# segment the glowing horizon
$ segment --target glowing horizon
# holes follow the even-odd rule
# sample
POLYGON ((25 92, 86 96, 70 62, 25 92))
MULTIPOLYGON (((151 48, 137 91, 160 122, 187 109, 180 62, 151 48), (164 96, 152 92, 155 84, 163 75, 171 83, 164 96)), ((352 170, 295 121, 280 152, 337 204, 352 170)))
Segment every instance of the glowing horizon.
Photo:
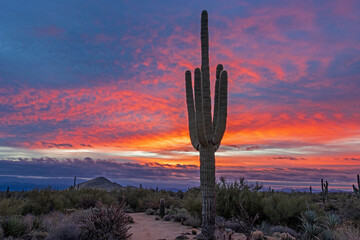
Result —
MULTIPOLYGON (((149 169, 160 164, 168 172, 162 176, 153 176, 154 183, 178 178, 171 175, 184 167, 192 169, 184 185, 198 181, 194 168, 199 165, 198 154, 192 149, 188 133, 184 78, 186 69, 193 70, 200 65, 200 13, 205 8, 209 11, 211 91, 213 89, 216 65, 222 62, 229 75, 229 104, 227 128, 220 149, 216 154, 218 173, 234 178, 242 174, 252 179, 272 183, 274 187, 277 181, 308 181, 299 177, 311 169, 318 170, 319 176, 308 176, 310 182, 323 177, 340 184, 348 181, 350 188, 360 170, 360 31, 354 22, 360 21, 360 3, 351 0, 320 3, 308 1, 292 1, 256 2, 232 1, 230 5, 220 5, 216 1, 160 4, 121 1, 109 1, 103 4, 91 1, 34 4, 24 3, 0 3, 0 129, 0 164, 8 166, 0 174, 46 177, 44 170, 20 174, 12 161, 25 166, 33 161, 46 168, 46 158, 55 166, 64 164, 75 165, 90 158, 94 161, 124 164, 129 163, 149 169), (275 168, 281 173, 276 180, 275 168)), ((91 174, 79 172, 78 177, 89 178, 91 174)), ((112 173, 113 180, 125 176, 112 173)), ((104 164, 102 170, 93 174, 106 173, 104 164)))

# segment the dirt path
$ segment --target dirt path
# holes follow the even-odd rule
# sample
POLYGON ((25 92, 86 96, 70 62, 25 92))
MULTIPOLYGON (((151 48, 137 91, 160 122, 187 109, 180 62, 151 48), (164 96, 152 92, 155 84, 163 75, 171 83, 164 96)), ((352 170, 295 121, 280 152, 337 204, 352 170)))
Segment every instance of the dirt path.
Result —
MULTIPOLYGON (((191 233, 193 228, 186 226, 184 226, 177 222, 158 220, 160 221, 156 221, 154 215, 147 215, 144 213, 134 213, 130 214, 133 218, 135 223, 130 225, 131 229, 128 231, 133 234, 130 240, 175 240, 176 237, 185 233, 191 233)), ((245 236, 243 234, 235 233, 232 238, 232 240, 245 240, 245 236)), ((194 235, 187 235, 190 240, 196 236, 194 235)), ((200 229, 194 229, 199 233, 200 233, 200 229)))
MULTIPOLYGON (((130 214, 134 219, 135 223, 130 225, 132 229, 128 230, 133 234, 130 240, 156 240, 160 239, 173 240, 178 236, 182 234, 187 232, 191 233, 192 228, 184 226, 179 223, 170 221, 161 221, 163 220, 156 221, 155 218, 156 216, 151 215, 147 215, 144 213, 134 213, 130 214)), ((189 239, 193 239, 194 235, 188 235, 189 239)), ((196 231, 199 232, 199 230, 196 231)))

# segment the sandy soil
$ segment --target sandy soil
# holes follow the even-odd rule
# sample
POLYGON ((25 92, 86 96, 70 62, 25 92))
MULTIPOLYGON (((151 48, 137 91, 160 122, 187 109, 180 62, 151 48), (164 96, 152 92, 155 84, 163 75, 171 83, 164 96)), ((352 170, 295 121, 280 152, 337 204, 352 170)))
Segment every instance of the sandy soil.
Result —
MULTIPOLYGON (((174 222, 170 221, 161 221, 163 220, 157 221, 155 220, 155 216, 146 215, 145 213, 134 213, 130 214, 134 219, 135 223, 130 225, 132 227, 129 231, 133 234, 130 240, 156 240, 160 239, 173 240, 178 236, 185 232, 191 233, 192 228, 184 226, 179 223, 174 222)), ((189 239, 193 239, 193 235, 188 235, 189 239)), ((196 231, 199 232, 199 230, 196 231)))
MULTIPOLYGON (((154 220, 156 216, 147 215, 144 213, 133 213, 129 214, 134 218, 135 223, 130 225, 131 229, 128 231, 133 234, 130 240, 175 240, 176 237, 185 233, 191 233, 193 228, 181 225, 180 223, 176 222, 159 220, 159 221, 154 220)), ((245 236, 241 234, 235 234, 232 239, 235 240, 244 240, 245 236)), ((195 235, 187 235, 192 240, 195 235)), ((200 233, 200 229, 194 229, 199 233, 200 233)))

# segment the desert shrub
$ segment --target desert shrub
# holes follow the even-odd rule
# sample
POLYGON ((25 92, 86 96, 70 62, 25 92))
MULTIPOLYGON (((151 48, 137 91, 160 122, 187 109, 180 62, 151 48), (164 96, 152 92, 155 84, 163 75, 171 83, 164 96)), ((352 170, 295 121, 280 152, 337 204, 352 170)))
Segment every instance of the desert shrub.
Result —
POLYGON ((302 223, 301 227, 304 233, 304 238, 307 239, 311 240, 312 239, 316 239, 319 235, 321 232, 321 230, 319 226, 315 224, 312 224, 308 222, 303 222, 305 223, 302 223))
POLYGON ((262 187, 261 185, 257 184, 248 184, 244 178, 240 178, 240 180, 231 183, 227 183, 225 177, 220 178, 221 182, 216 185, 217 197, 217 212, 219 215, 228 219, 241 215, 241 209, 239 203, 241 202, 246 211, 250 216, 254 216, 258 214, 262 216, 262 212, 263 206, 260 204, 262 196, 262 193, 258 192, 262 187))
POLYGON ((175 199, 175 193, 168 191, 163 190, 159 191, 156 191, 152 189, 136 188, 125 188, 117 193, 117 197, 119 202, 124 199, 125 203, 136 212, 144 211, 149 208, 158 209, 159 207, 159 202, 161 198, 165 198, 165 207, 170 207, 168 206, 172 205, 180 207, 180 202, 175 199))
POLYGON ((200 192, 195 192, 195 191, 192 193, 186 194, 184 198, 184 207, 189 213, 198 218, 201 218, 202 206, 202 201, 200 192))
POLYGON ((35 190, 34 190, 28 193, 28 198, 24 206, 23 207, 23 213, 24 215, 30 213, 37 215, 49 213, 49 212, 62 210, 64 202, 63 195, 56 191, 55 191, 50 188, 45 188, 47 189, 35 190))
POLYGON ((252 237, 252 233, 255 226, 255 222, 256 222, 259 216, 258 214, 254 215, 255 216, 250 216, 246 210, 241 202, 238 206, 239 206, 240 210, 240 216, 236 218, 236 221, 238 221, 240 229, 240 232, 244 233, 244 234, 247 238, 248 239, 252 237))
POLYGON ((147 210, 146 208, 145 214, 150 215, 155 215, 156 214, 156 210, 152 208, 148 208, 147 210))
POLYGON ((318 237, 322 231, 322 230, 319 225, 320 221, 320 218, 316 212, 312 210, 307 210, 303 213, 302 213, 300 218, 301 222, 301 229, 303 230, 305 239, 314 239, 318 238, 318 237))
POLYGON ((322 230, 319 235, 318 239, 325 240, 334 240, 334 235, 332 231, 328 229, 322 229, 322 230))
POLYGON ((233 220, 227 220, 224 224, 225 227, 233 230, 236 232, 243 232, 244 226, 243 222, 241 222, 233 220))
POLYGON ((303 237, 305 239, 314 239, 331 240, 335 239, 335 236, 334 231, 337 226, 339 223, 339 221, 336 215, 332 214, 327 214, 325 217, 321 218, 316 211, 307 209, 308 210, 301 214, 300 221, 301 219, 301 228, 304 232, 303 237))
MULTIPOLYGON (((216 186, 217 196, 217 214, 228 219, 236 217, 241 217, 242 211, 239 205, 240 202, 249 216, 254 216, 258 215, 258 221, 266 221, 273 225, 286 225, 294 228, 298 227, 300 222, 299 219, 301 213, 306 210, 306 202, 310 202, 311 197, 310 195, 296 192, 289 193, 277 192, 272 192, 258 191, 263 187, 259 184, 248 184, 243 177, 238 181, 227 183, 224 177, 216 186)), ((310 203, 310 208, 313 209, 313 204, 310 203)))
POLYGON ((231 183, 227 183, 225 178, 221 176, 220 181, 221 182, 216 185, 217 201, 217 213, 221 216, 227 218, 235 217, 235 216, 239 215, 238 203, 241 201, 241 195, 244 189, 245 190, 249 188, 249 187, 242 177, 239 182, 236 181, 231 183))
POLYGON ((96 203, 97 202, 99 198, 97 198, 94 196, 90 197, 82 198, 76 205, 77 208, 83 209, 87 209, 95 207, 96 203))
POLYGON ((175 222, 179 222, 186 221, 190 215, 186 209, 184 208, 180 208, 182 209, 175 208, 175 212, 176 211, 174 215, 173 214, 174 220, 175 222))
POLYGON ((186 221, 185 220, 184 225, 192 227, 197 228, 201 226, 201 220, 198 218, 191 215, 188 215, 186 221))
POLYGON ((74 222, 70 217, 66 217, 59 222, 50 227, 48 235, 46 239, 51 240, 75 240, 79 238, 80 230, 79 225, 74 222))
POLYGON ((127 239, 132 235, 127 233, 130 228, 129 226, 128 228, 129 220, 128 216, 125 212, 125 204, 123 201, 120 205, 116 204, 112 204, 108 206, 104 206, 101 202, 98 202, 95 208, 81 218, 80 230, 81 230, 79 239, 118 239, 127 239))
POLYGON ((332 213, 327 213, 325 217, 324 225, 329 229, 332 231, 336 229, 336 227, 340 224, 340 220, 338 216, 336 214, 332 213))
POLYGON ((29 231, 43 231, 44 229, 42 223, 42 219, 40 217, 29 214, 22 218, 23 223, 27 226, 27 227, 29 231))
POLYGON ((354 223, 356 225, 360 226, 360 203, 359 199, 354 196, 353 194, 347 193, 344 193, 340 194, 333 194, 329 195, 337 199, 332 203, 337 206, 336 207, 337 210, 333 211, 331 211, 335 213, 339 216, 341 216, 341 218, 344 222, 347 221, 354 223))
POLYGON ((117 201, 116 197, 107 192, 103 190, 98 189, 84 188, 86 189, 75 190, 77 191, 65 190, 61 192, 64 196, 64 206, 65 208, 69 208, 86 209, 95 207, 96 202, 97 202, 100 198, 103 203, 108 204, 110 204, 117 201))
POLYGON ((47 232, 37 231, 30 231, 32 232, 28 233, 27 238, 24 239, 34 240, 32 239, 40 240, 44 240, 48 237, 48 233, 47 232))
POLYGON ((21 215, 20 214, 22 213, 22 209, 24 202, 24 201, 14 198, 6 198, 0 200, 0 216, 21 215))
POLYGON ((65 221, 66 215, 60 212, 54 211, 50 213, 42 216, 42 226, 45 230, 46 231, 50 231, 50 229, 54 226, 58 224, 62 221, 65 221))
POLYGON ((360 239, 360 228, 357 227, 352 224, 342 224, 334 233, 335 239, 340 240, 345 240, 343 239, 350 240, 356 240, 360 239))
POLYGON ((8 217, 6 217, 1 220, 0 223, 1 227, 3 231, 3 237, 11 237, 18 238, 24 235, 28 229, 26 224, 24 223, 20 217, 12 216, 8 217))
POLYGON ((308 196, 304 194, 294 193, 286 193, 277 192, 273 193, 262 193, 263 195, 261 202, 263 209, 261 219, 265 220, 274 225, 287 225, 293 227, 297 227, 299 223, 299 218, 302 212, 304 212, 307 208, 306 202, 308 201, 308 196))

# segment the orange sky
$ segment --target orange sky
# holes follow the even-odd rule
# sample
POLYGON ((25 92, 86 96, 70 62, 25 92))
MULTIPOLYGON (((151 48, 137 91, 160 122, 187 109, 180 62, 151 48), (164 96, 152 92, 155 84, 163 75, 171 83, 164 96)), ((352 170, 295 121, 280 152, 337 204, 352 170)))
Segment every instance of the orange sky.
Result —
MULTIPOLYGON (((360 57, 359 30, 353 23, 359 21, 360 4, 356 1, 334 1, 324 4, 307 1, 280 1, 276 4, 234 1, 231 6, 219 6, 212 1, 205 4, 195 3, 188 8, 177 3, 170 3, 155 9, 150 5, 141 10, 131 3, 118 2, 120 12, 115 12, 108 6, 101 6, 90 0, 81 12, 64 10, 65 15, 56 14, 57 4, 50 4, 35 9, 27 4, 9 6, 12 10, 0 17, 0 28, 7 37, 0 46, 0 98, 0 157, 2 161, 51 158, 56 160, 90 158, 108 162, 132 163, 151 168, 156 162, 171 173, 176 166, 199 166, 198 153, 192 149, 188 134, 184 79, 185 69, 193 70, 200 65, 200 12, 205 6, 209 13, 211 85, 214 90, 215 65, 222 62, 229 75, 229 100, 227 129, 222 144, 216 156, 219 173, 235 178, 242 174, 252 179, 267 182, 277 168, 295 181, 309 169, 318 169, 319 175, 314 178, 327 177, 336 182, 345 182, 356 177, 344 174, 360 172, 360 103, 360 57), (24 18, 15 17, 22 8, 24 18), (247 171, 230 172, 231 167, 247 171), (35 12, 40 16, 36 19, 30 18, 35 12), (101 9, 94 16, 93 9, 101 9), (12 21, 11 27, 5 24, 12 21)), ((1 175, 18 175, 17 169, 10 169, 1 175)), ((66 9, 78 9, 75 3, 66 5, 66 9)), ((285 181, 284 177, 271 177, 271 181, 285 181)), ((122 177, 113 175, 114 180, 122 177)))

